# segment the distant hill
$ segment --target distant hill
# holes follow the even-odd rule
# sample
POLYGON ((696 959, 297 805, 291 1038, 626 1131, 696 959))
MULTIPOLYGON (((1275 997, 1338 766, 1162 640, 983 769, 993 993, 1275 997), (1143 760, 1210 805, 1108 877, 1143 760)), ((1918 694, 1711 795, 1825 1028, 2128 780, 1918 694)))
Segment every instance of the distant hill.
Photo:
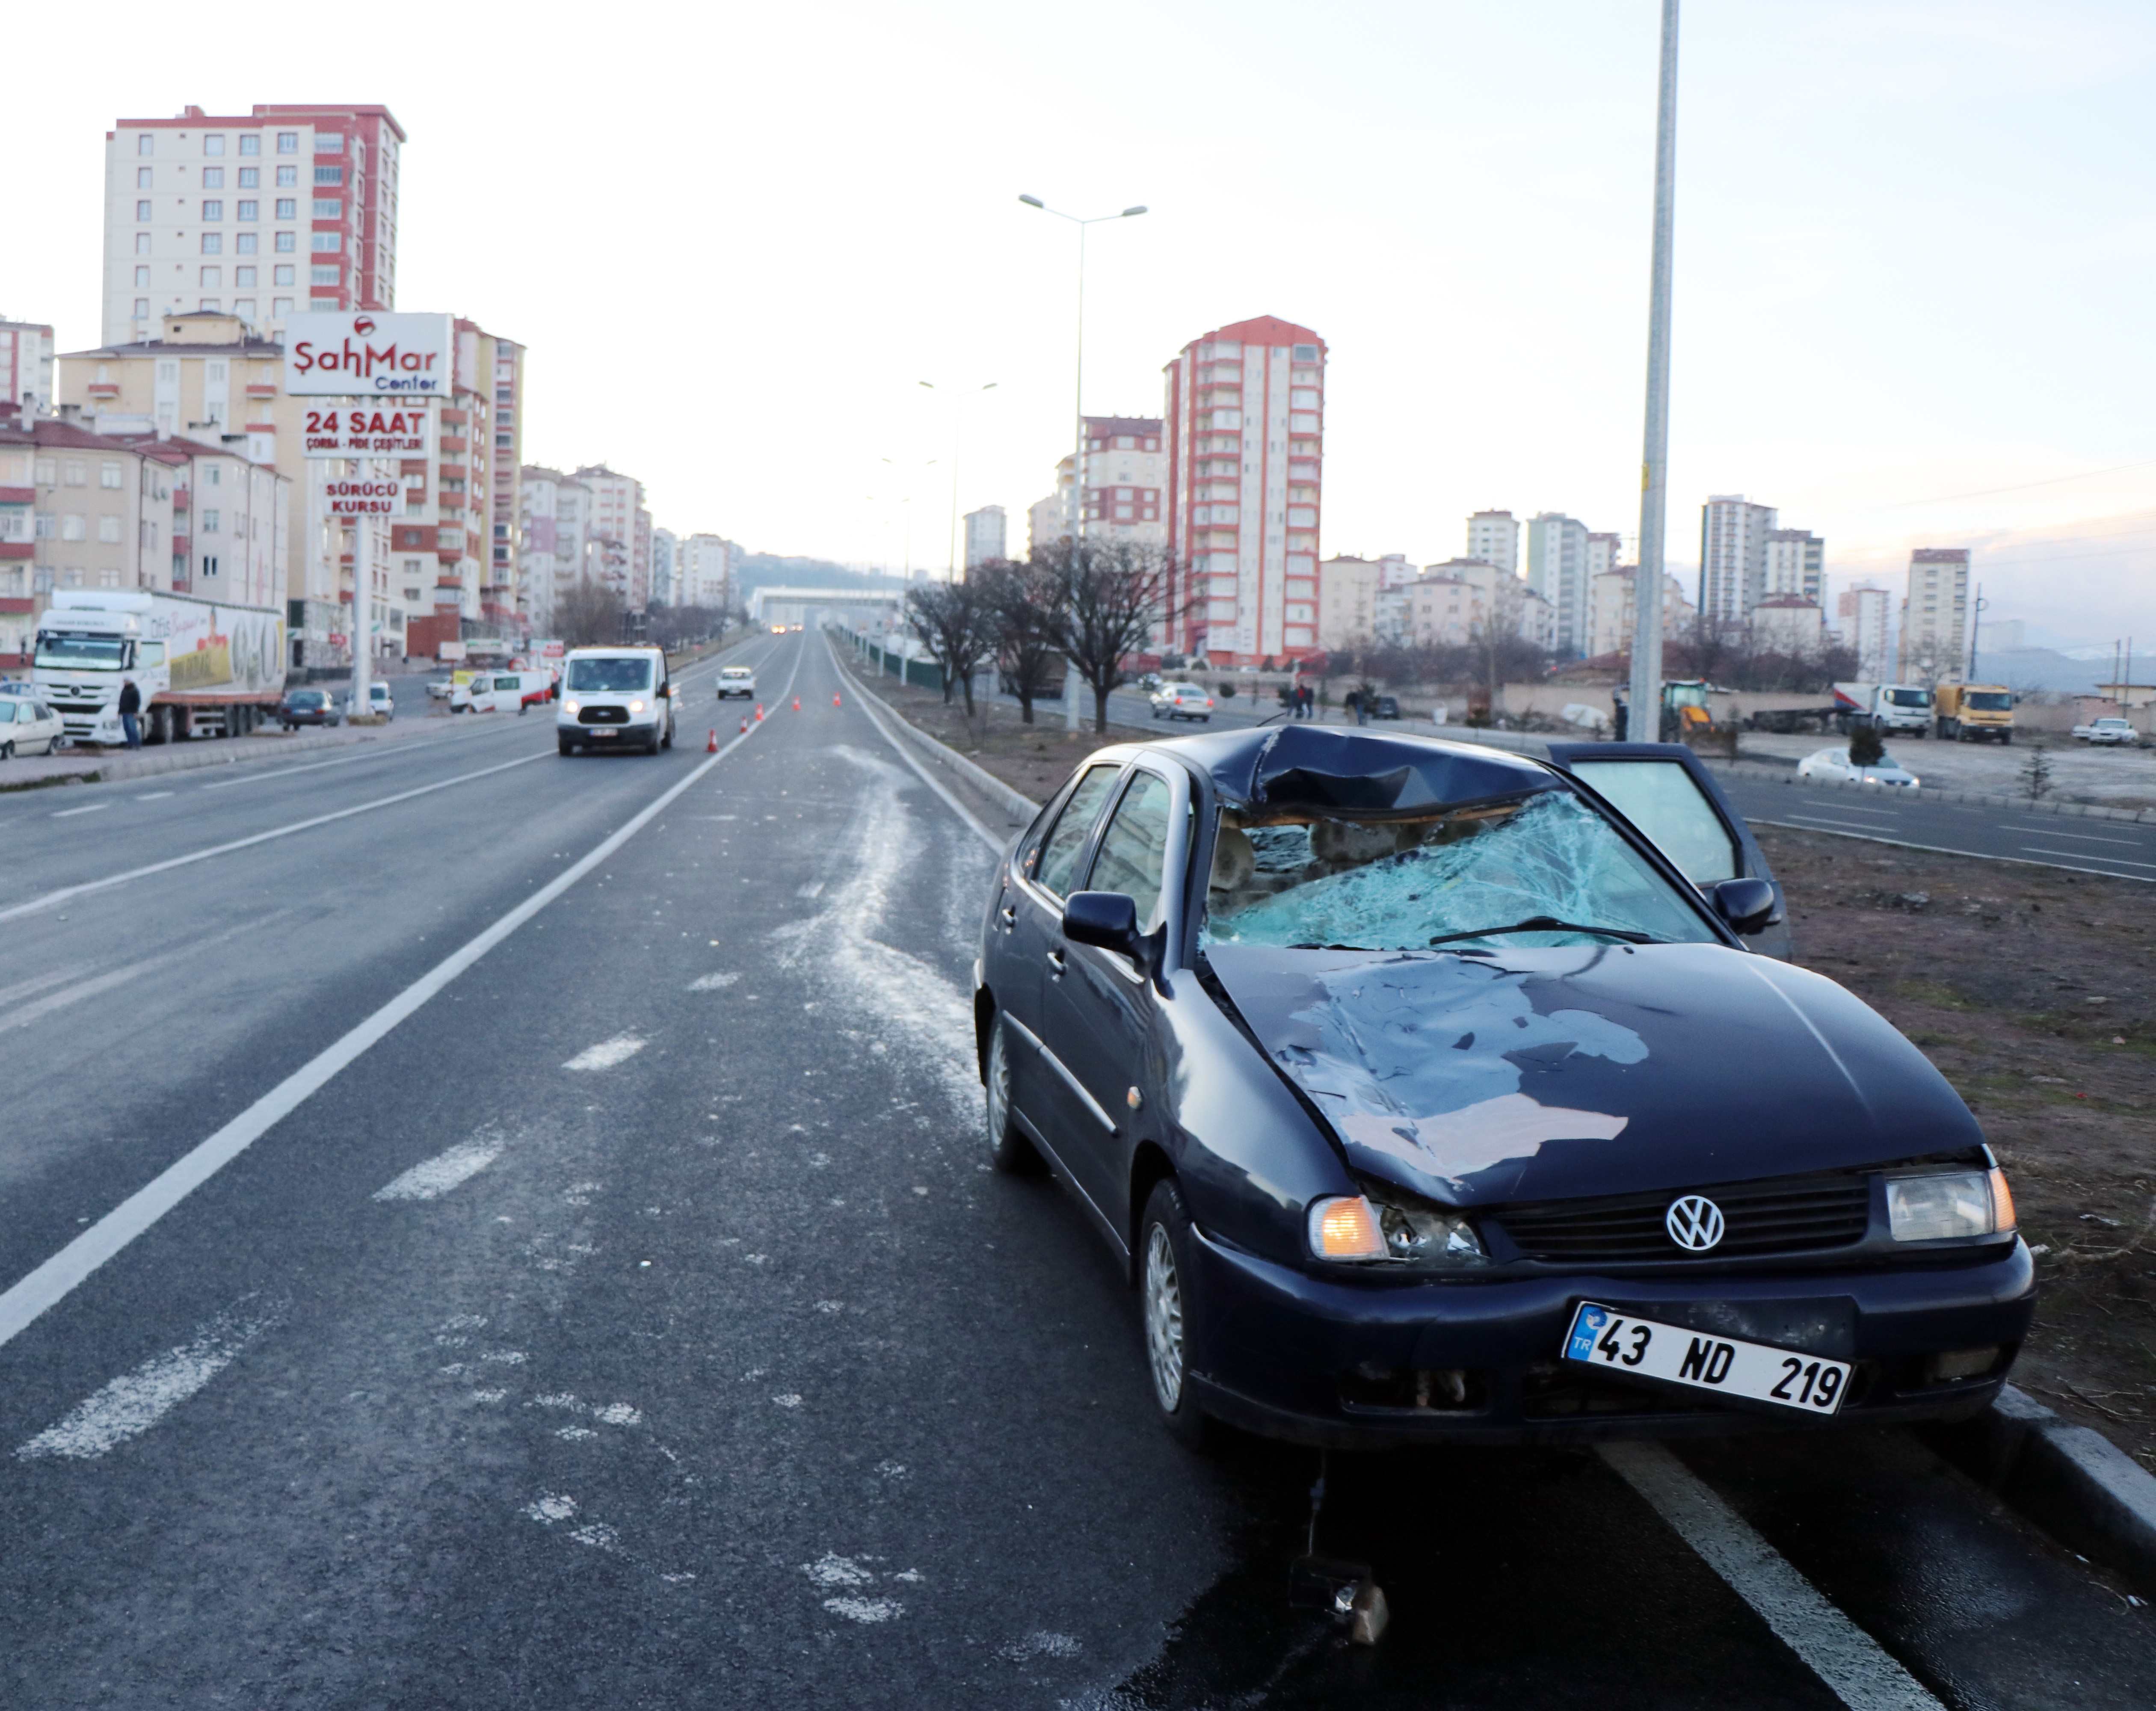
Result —
POLYGON ((898 580, 851 569, 836 563, 813 557, 783 556, 757 552, 747 554, 742 563, 738 583, 743 593, 761 586, 773 586, 865 589, 896 588, 903 586, 898 580))
MULTIPOLYGON (((2052 650, 2039 648, 1994 650, 1979 648, 1976 663, 1976 681, 1999 683, 2021 691, 2042 691, 2080 694, 2093 694, 2099 680, 2108 681, 2114 672, 2113 662, 2107 657, 2099 660, 2078 660, 2052 650)), ((2147 681, 2147 666, 2137 662, 2134 671, 2138 681, 2147 681)))

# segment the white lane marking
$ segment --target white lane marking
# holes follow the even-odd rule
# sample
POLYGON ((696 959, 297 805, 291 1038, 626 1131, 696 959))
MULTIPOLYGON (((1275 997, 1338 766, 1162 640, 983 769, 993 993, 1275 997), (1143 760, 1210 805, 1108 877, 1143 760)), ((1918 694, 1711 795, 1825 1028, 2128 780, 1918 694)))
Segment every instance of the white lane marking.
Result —
POLYGON ((0 989, 0 1004, 8 1004, 37 992, 59 984, 74 977, 80 971, 79 968, 64 968, 29 978, 0 989))
POLYGON ((455 1145, 402 1173, 371 1197, 377 1201, 430 1200, 449 1192, 489 1165, 504 1149, 501 1143, 470 1141, 455 1145))
MULTIPOLYGON (((270 781, 299 773, 372 760, 401 758, 429 753, 435 742, 453 734, 462 736, 462 732, 444 731, 400 740, 395 746, 310 763, 285 766, 197 786, 203 790, 215 790, 270 781)), ((480 726, 480 730, 499 730, 499 727, 480 726)))
POLYGON ((283 1303, 259 1303, 247 1297, 199 1326, 187 1343, 157 1356, 101 1388, 54 1425, 24 1442, 15 1453, 24 1460, 53 1457, 81 1459, 100 1457, 118 1445, 147 1431, 175 1406, 198 1392, 262 1333, 281 1322, 288 1308, 283 1303))
POLYGON ((10 1007, 0 1020, 0 1031, 25 1026, 58 1010, 121 985, 172 958, 169 954, 100 974, 27 1004, 10 1007))
POLYGON ((1598 1446, 1600 1456, 1853 1711, 1944 1711, 1944 1708, 1874 1640, 1822 1595, 1702 1481, 1660 1442, 1620 1442, 1598 1446))
POLYGON ((904 1613, 904 1603, 892 1599, 868 1599, 848 1596, 839 1596, 824 1600, 822 1606, 827 1611, 860 1623, 879 1623, 892 1620, 904 1613))
POLYGON ((588 1047, 562 1065, 565 1070, 582 1071, 595 1071, 612 1067, 625 1061, 644 1049, 646 1042, 640 1038, 625 1034, 588 1047))
POLYGON ((111 806, 110 803, 95 803, 81 807, 55 812, 49 817, 64 818, 103 810, 111 806))
POLYGON ((0 922, 33 912, 77 897, 117 886, 141 878, 218 856, 437 791, 552 756, 552 750, 540 753, 299 821, 288 825, 96 880, 56 890, 24 903, 0 911, 0 922))
POLYGON ((1876 827, 1867 822, 1833 820, 1822 815, 1810 815, 1794 813, 1789 816, 1791 820, 1816 827, 1847 828, 1866 832, 1876 832, 1890 829, 1876 827))
MULTIPOLYGON (((2002 824, 1998 829, 2015 833, 2043 835, 2069 841, 2092 841, 2120 845, 2130 847, 2146 847, 2143 840, 2071 834, 2051 826, 2013 825, 2002 824)), ((2111 859, 2097 857, 2092 859, 2111 859)))
POLYGON ((198 1188, 477 961, 614 853, 762 726, 752 726, 666 790, 583 857, 470 941, 262 1097, 0 1295, 0 1346, 6 1344, 198 1188))
POLYGON ((174 794, 173 791, 167 790, 144 794, 133 799, 137 802, 151 801, 169 798, 174 794))
POLYGON ((735 984, 740 977, 737 972, 722 972, 701 977, 690 984, 687 989, 690 991, 708 991, 722 989, 735 984))
POLYGON ((2023 849, 2029 853, 2071 858, 2084 861, 2101 861, 2127 866, 2148 868, 2156 871, 2156 863, 2142 862, 2102 856, 2100 852, 2072 852, 2061 851, 2024 845, 2023 849))
POLYGON ((1802 825, 1793 820, 1745 814, 1748 825, 1781 826, 1792 830, 1826 830, 1830 834, 1892 847, 1912 849, 2023 866, 2037 866, 2056 870, 2071 871, 2151 883, 2138 875, 2120 873, 2112 869, 2092 868, 2078 865, 2080 861, 2102 859, 2080 852, 2058 852, 2074 856, 2078 860, 2039 861, 2020 857, 1919 842, 1908 839, 1883 836, 1876 832, 1840 830, 1833 827, 1802 825))

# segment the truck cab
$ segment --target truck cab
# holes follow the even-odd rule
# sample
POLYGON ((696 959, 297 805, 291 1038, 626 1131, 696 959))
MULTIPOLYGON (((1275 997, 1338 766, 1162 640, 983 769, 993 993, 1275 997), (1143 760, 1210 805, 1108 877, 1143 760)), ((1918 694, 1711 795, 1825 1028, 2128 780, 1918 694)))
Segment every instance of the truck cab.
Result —
POLYGON ((1939 686, 1934 693, 1936 732, 1940 740, 1989 741, 2011 744, 2015 696, 2004 685, 1949 684, 1939 686))

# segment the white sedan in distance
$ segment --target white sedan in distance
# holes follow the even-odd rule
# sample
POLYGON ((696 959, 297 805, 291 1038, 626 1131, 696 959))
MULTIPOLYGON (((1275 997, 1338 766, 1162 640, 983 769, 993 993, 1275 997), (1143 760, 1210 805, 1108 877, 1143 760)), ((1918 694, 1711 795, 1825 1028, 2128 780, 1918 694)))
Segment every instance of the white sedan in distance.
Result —
POLYGON ((750 668, 737 666, 723 668, 719 674, 716 688, 716 698, 721 701, 737 696, 743 699, 753 700, 756 691, 756 682, 753 672, 750 668))
POLYGON ((1920 780, 1887 756, 1868 767, 1860 767, 1852 760, 1846 748, 1830 748, 1819 750, 1799 763, 1797 770, 1799 777, 1858 783, 1871 785, 1915 788, 1920 780))
POLYGON ((1200 687, 1185 683, 1167 683, 1149 696, 1152 716, 1155 720, 1183 718, 1209 722, 1214 704, 1213 697, 1200 687))

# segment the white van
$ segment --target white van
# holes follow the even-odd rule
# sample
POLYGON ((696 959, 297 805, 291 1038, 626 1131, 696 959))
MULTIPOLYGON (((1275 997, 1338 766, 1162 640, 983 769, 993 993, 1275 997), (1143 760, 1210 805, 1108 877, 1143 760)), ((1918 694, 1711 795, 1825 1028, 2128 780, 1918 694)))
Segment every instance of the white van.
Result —
POLYGON ((557 717, 557 748, 562 756, 572 755, 579 748, 639 748, 650 755, 673 745, 675 726, 675 699, 663 650, 654 646, 576 648, 567 654, 557 717))

